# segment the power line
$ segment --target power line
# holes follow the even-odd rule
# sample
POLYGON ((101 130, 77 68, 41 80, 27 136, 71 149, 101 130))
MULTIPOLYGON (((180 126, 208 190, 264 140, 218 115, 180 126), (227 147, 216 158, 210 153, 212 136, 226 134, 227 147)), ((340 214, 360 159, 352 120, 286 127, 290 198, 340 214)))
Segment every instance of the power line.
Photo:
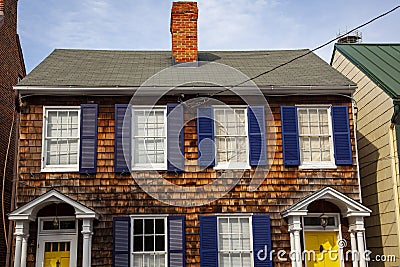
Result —
POLYGON ((336 37, 336 38, 332 39, 325 43, 313 49, 302 55, 296 57, 286 62, 271 69, 261 73, 235 85, 233 85, 225 89, 210 95, 210 96, 214 96, 240 86, 246 83, 254 80, 260 77, 276 70, 287 65, 316 51, 330 44, 343 37, 344 37, 350 33, 362 28, 387 15, 397 10, 400 6, 397 6, 392 9, 366 22, 350 30, 343 34, 336 37))

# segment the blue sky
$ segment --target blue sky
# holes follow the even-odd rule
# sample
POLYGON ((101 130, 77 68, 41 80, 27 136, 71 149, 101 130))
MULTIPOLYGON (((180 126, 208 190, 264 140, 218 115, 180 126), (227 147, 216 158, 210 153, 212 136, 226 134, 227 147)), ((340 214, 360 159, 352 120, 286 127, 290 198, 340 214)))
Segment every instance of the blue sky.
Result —
MULTIPOLYGON (((339 33, 351 29, 400 4, 400 0, 338 0, 332 1, 318 0, 197 0, 200 10, 199 21, 199 50, 257 50, 314 48, 335 37, 339 33)), ((171 0, 70 0, 66 1, 54 0, 19 0, 18 27, 28 73, 56 48, 110 49, 127 50, 171 50, 169 27, 171 0)), ((393 42, 400 43, 399 27, 400 23, 400 8, 398 10, 361 30, 364 43, 382 43, 393 42)), ((328 62, 334 46, 330 45, 316 53, 328 62)))

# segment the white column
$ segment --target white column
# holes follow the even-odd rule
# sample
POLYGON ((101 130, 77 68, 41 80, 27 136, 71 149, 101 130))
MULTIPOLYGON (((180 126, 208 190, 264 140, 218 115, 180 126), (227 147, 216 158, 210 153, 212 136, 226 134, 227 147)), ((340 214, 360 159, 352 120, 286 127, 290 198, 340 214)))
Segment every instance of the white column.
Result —
POLYGON ((292 252, 295 256, 294 263, 292 258, 292 267, 301 267, 302 265, 302 254, 301 239, 300 234, 302 229, 301 224, 301 217, 299 216, 291 216, 293 217, 289 217, 289 230, 291 234, 291 244, 292 252))
POLYGON ((27 240, 29 236, 28 234, 29 232, 29 221, 16 221, 16 226, 14 234, 16 238, 15 247, 14 267, 26 267, 27 249, 27 240))
POLYGON ((82 267, 91 267, 91 238, 93 234, 92 229, 92 219, 83 219, 82 231, 83 237, 83 250, 82 267))
POLYGON ((360 254, 360 267, 366 267, 365 251, 364 236, 364 231, 358 231, 357 234, 357 240, 358 250, 360 254))
POLYGON ((359 251, 357 249, 357 243, 356 236, 355 232, 351 231, 348 232, 350 232, 351 248, 352 266, 354 267, 358 267, 359 255, 355 252, 359 251))
POLYGON ((22 241, 21 258, 21 267, 26 267, 27 252, 28 242, 29 234, 26 234, 22 236, 22 241))
MULTIPOLYGON (((352 241, 352 250, 355 245, 353 243, 357 243, 356 251, 357 249, 359 256, 359 267, 366 267, 367 265, 366 257, 365 253, 364 232, 365 232, 364 223, 363 217, 349 217, 349 232, 350 230, 353 234, 352 241), (356 242, 355 241, 354 239, 356 239, 356 242)), ((354 258, 353 260, 353 267, 354 265, 354 258)))
MULTIPOLYGON (((296 250, 295 245, 295 241, 294 234, 291 230, 290 232, 290 241, 291 249, 291 253, 294 253, 296 250)), ((297 263, 296 264, 296 260, 295 258, 291 258, 292 263, 292 267, 296 267, 297 263)))

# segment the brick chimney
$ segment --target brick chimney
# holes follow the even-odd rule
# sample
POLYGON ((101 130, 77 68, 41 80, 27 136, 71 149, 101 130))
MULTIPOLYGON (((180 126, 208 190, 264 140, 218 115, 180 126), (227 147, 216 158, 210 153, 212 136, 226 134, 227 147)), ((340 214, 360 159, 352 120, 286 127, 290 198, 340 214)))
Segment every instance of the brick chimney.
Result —
POLYGON ((180 1, 178 2, 173 2, 171 13, 171 24, 170 29, 172 37, 172 56, 175 63, 183 63, 196 62, 198 58, 198 37, 197 33, 198 29, 197 25, 198 17, 198 11, 197 2, 189 1, 180 1))

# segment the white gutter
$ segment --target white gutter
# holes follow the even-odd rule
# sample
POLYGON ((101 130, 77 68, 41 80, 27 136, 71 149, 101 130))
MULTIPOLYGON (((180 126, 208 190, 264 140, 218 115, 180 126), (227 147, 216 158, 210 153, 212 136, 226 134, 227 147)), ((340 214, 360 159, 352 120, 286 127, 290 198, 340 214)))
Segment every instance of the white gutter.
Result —
MULTIPOLYGON (((231 90, 228 85, 226 88, 222 87, 197 86, 189 87, 179 87, 177 88, 173 86, 169 87, 168 86, 140 87, 74 87, 56 87, 34 86, 14 86, 14 90, 18 91, 22 95, 122 95, 132 95, 140 88, 145 90, 146 94, 142 94, 143 96, 148 95, 158 95, 163 94, 167 91, 171 91, 172 94, 182 93, 187 94, 207 94, 211 95, 217 93, 220 95, 234 95, 235 93, 254 95, 252 92, 257 88, 245 87, 236 87, 231 90)), ((274 86, 260 87, 258 88, 264 95, 289 94, 308 95, 312 94, 319 95, 346 94, 350 94, 354 92, 357 86, 349 85, 345 85, 343 86, 274 86)))

